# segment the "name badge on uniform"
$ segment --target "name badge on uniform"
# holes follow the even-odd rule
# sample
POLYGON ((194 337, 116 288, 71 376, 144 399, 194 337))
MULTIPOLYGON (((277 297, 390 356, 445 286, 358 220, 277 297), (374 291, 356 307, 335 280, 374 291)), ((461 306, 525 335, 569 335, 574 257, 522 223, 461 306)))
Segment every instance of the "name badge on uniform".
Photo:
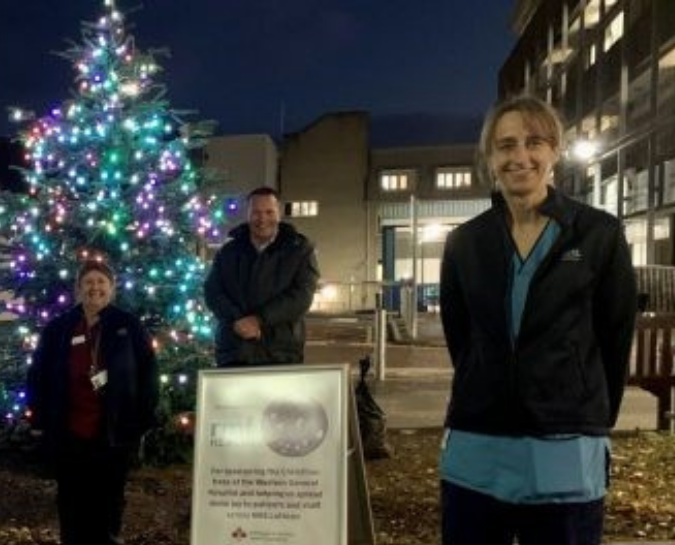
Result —
POLYGON ((78 335, 73 337, 71 341, 71 345, 75 346, 76 345, 82 344, 86 342, 86 338, 85 335, 78 335))
POLYGON ((93 374, 90 378, 94 391, 98 390, 107 384, 108 376, 107 370, 103 370, 93 374))

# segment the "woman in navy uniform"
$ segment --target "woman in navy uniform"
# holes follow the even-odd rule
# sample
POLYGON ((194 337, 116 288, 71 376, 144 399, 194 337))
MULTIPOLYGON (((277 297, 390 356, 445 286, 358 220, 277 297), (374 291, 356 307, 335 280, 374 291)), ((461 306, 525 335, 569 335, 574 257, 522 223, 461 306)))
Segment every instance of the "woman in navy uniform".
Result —
POLYGON ((157 365, 150 337, 136 317, 111 304, 115 288, 115 276, 110 266, 101 261, 87 261, 81 266, 76 279, 77 305, 49 322, 43 330, 29 370, 28 385, 28 403, 32 413, 32 429, 43 440, 44 452, 57 480, 57 503, 62 545, 119 545, 124 505, 124 490, 128 472, 139 447, 141 436, 154 424, 158 392, 157 365))

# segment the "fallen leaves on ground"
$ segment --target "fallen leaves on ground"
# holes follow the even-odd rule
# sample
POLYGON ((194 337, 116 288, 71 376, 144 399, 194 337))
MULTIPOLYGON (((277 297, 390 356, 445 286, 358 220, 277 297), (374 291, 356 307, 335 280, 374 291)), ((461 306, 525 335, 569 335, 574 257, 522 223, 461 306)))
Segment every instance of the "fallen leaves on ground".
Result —
MULTIPOLYGON (((439 542, 438 480, 437 465, 441 429, 391 430, 387 437, 394 454, 391 458, 367 462, 367 473, 378 545, 430 545, 439 542)), ((612 487, 607 503, 605 541, 646 540, 675 540, 675 436, 645 432, 615 438, 612 474, 612 487)), ((144 468, 134 472, 129 483, 125 533, 127 545, 187 545, 189 541, 191 472, 189 466, 162 468, 144 468)), ((2 452, 0 459, 0 544, 5 545, 57 545, 58 537, 54 505, 54 482, 41 478, 35 467, 17 454, 9 456, 2 452)))

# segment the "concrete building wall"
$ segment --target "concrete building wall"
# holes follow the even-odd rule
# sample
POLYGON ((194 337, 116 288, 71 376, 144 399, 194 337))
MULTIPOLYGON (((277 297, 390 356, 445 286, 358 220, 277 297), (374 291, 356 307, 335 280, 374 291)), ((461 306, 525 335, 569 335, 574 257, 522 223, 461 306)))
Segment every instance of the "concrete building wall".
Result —
POLYGON ((486 190, 480 185, 474 166, 476 148, 474 144, 458 144, 452 145, 375 149, 371 153, 371 162, 368 183, 368 201, 408 201, 411 193, 420 199, 454 199, 471 198, 475 196, 484 196, 486 190), (380 182, 380 176, 383 171, 409 169, 415 173, 414 185, 407 191, 396 192, 384 191, 380 182), (443 167, 471 172, 472 182, 470 186, 450 189, 439 189, 436 184, 436 172, 443 167))
POLYGON ((288 136, 283 144, 280 166, 280 189, 282 198, 286 203, 315 201, 318 205, 318 215, 307 217, 290 216, 288 220, 316 243, 323 280, 335 282, 360 282, 369 279, 366 263, 367 253, 365 187, 368 174, 368 114, 361 112, 345 112, 325 115, 302 131, 288 136))
MULTIPOLYGON (((369 149, 369 117, 363 112, 346 112, 325 115, 305 129, 286 138, 281 151, 279 188, 292 223, 316 243, 325 288, 315 300, 315 308, 328 310, 372 308, 375 303, 375 295, 381 288, 379 281, 409 283, 413 270, 417 281, 425 301, 433 299, 445 235, 455 226, 479 213, 489 205, 489 187, 480 184, 474 169, 475 145, 469 144, 377 149, 369 149), (382 176, 392 174, 395 178, 400 171, 409 176, 402 191, 383 187, 382 176), (440 173, 450 172, 451 183, 443 188, 438 182, 440 173), (417 221, 411 225, 411 197, 414 198, 417 221)), ((395 310, 402 308, 392 299, 387 308, 395 310)), ((400 288, 388 286, 387 290, 400 288)))
POLYGON ((439 280, 440 266, 445 238, 450 230, 489 207, 489 187, 481 183, 474 168, 476 147, 472 143, 434 146, 376 149, 372 150, 367 192, 370 212, 370 236, 372 243, 371 265, 385 281, 398 282, 412 279, 419 285, 427 285, 420 291, 422 299, 432 295, 439 280), (382 177, 403 173, 406 177, 406 187, 391 188, 382 177), (447 186, 440 183, 439 174, 451 173, 453 177, 443 179, 447 186))
POLYGON ((211 138, 206 148, 206 168, 214 169, 226 184, 230 184, 237 189, 250 189, 264 185, 276 187, 278 166, 276 145, 269 135, 258 134, 254 135, 242 135, 220 136, 211 138))
POLYGON ((210 139, 203 156, 204 165, 211 180, 206 189, 219 195, 226 199, 235 199, 238 207, 229 211, 227 220, 233 225, 245 220, 245 197, 248 192, 259 186, 266 186, 277 188, 278 162, 278 153, 276 145, 270 136, 262 134, 252 135, 231 135, 214 137, 210 139))

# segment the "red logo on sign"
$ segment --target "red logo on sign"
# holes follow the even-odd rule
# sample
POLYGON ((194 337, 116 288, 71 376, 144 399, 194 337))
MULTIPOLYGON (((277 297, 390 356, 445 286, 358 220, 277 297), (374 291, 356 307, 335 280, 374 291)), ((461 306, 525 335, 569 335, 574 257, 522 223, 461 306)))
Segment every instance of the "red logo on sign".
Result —
POLYGON ((240 527, 239 527, 234 531, 233 531, 231 535, 234 539, 238 540, 242 540, 246 538, 247 537, 247 533, 240 527))

